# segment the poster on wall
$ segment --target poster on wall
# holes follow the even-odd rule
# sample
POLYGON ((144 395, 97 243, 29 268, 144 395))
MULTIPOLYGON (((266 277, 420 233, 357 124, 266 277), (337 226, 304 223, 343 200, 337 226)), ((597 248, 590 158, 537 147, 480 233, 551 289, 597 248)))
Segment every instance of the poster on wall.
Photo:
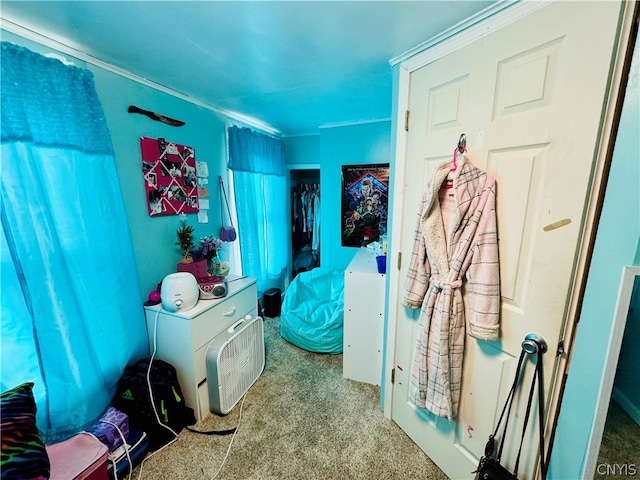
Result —
POLYGON ((144 178, 148 212, 150 216, 175 215, 182 213, 197 213, 199 210, 195 152, 192 147, 169 142, 162 138, 157 139, 142 137, 140 139, 144 178))
POLYGON ((389 163, 385 164, 347 165, 342 166, 342 200, 341 217, 342 246, 360 247, 377 240, 387 231, 389 172, 389 163))

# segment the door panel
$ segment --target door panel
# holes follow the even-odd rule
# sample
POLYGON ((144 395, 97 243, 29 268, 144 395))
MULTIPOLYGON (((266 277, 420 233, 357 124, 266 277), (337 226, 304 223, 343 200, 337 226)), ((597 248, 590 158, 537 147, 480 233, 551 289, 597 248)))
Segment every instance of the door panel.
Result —
MULTIPOLYGON (((544 362, 547 393, 554 374, 556 346, 562 331, 595 155, 620 9, 620 2, 555 2, 412 73, 409 88, 410 129, 406 141, 405 175, 400 251, 411 253, 420 197, 436 166, 451 158, 461 132, 467 135, 470 161, 496 178, 501 287, 501 334, 498 342, 479 341, 467 335, 459 416, 451 423, 407 402, 407 390, 419 313, 396 305, 395 382, 393 386, 391 416, 446 474, 454 479, 471 478, 487 439, 495 425, 510 386, 524 337, 533 331, 547 340, 550 350, 544 362)), ((537 458, 537 418, 527 433, 519 478, 533 478, 537 458)), ((511 425, 522 424, 533 366, 530 361, 511 425)), ((503 458, 509 466, 517 453, 519 432, 510 430, 503 458)), ((406 260, 400 268, 400 296, 408 266, 406 260)))

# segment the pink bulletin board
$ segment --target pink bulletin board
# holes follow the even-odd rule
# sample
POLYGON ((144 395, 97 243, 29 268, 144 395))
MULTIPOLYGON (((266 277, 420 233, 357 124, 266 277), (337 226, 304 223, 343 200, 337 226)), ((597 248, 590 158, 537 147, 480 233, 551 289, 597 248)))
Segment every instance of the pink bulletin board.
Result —
POLYGON ((197 213, 199 210, 195 152, 193 147, 168 142, 163 138, 154 139, 141 136, 140 140, 144 179, 147 201, 148 212, 150 216, 175 215, 182 213, 197 213))

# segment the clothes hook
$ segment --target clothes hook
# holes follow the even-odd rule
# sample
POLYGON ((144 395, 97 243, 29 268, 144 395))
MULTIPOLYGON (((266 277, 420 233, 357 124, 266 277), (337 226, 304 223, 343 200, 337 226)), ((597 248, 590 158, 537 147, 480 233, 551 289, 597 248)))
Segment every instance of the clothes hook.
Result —
POLYGON ((466 147, 466 137, 465 133, 462 133, 460 136, 457 147, 459 153, 463 153, 466 152, 467 148, 466 147))
POLYGON ((451 171, 454 172, 457 170, 457 159, 456 157, 458 153, 462 154, 462 153, 466 152, 466 136, 463 132, 460 137, 456 148, 454 149, 452 166, 451 171))

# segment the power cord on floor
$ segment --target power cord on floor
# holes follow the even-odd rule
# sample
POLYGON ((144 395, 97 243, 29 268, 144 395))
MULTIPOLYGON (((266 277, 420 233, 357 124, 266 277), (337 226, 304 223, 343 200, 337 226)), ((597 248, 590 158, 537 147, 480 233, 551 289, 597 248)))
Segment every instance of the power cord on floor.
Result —
POLYGON ((217 430, 203 431, 195 429, 187 425, 186 429, 191 432, 199 434, 208 435, 215 435, 224 436, 232 434, 237 430, 238 426, 235 427, 231 429, 223 430, 217 430))
MULTIPOLYGON (((167 425, 161 422, 155 406, 150 379, 150 374, 152 363, 156 353, 157 347, 157 327, 159 315, 162 309, 157 310, 154 322, 153 345, 152 354, 149 362, 149 366, 147 372, 147 383, 149 390, 151 402, 156 418, 159 424, 167 429, 174 434, 174 439, 159 449, 146 456, 141 463, 138 478, 140 480, 142 476, 143 465, 145 461, 174 443, 178 440, 178 434, 167 425)), ((212 432, 200 431, 187 427, 188 430, 197 433, 212 435, 226 435, 233 434, 224 458, 218 470, 211 480, 215 480, 219 475, 227 460, 236 436, 241 424, 244 403, 249 390, 246 391, 241 402, 238 422, 236 428, 228 430, 229 433, 212 432)))
POLYGON ((159 425, 170 431, 177 439, 178 433, 176 432, 170 427, 161 421, 156 408, 154 399, 153 395, 153 391, 150 379, 150 374, 154 358, 156 354, 157 348, 157 328, 158 320, 161 309, 159 309, 156 314, 154 325, 153 345, 152 354, 150 358, 148 367, 146 375, 147 384, 151 403, 156 419, 159 425))
POLYGON ((247 395, 248 391, 244 394, 240 407, 238 423, 232 438, 227 449, 225 456, 218 470, 212 478, 211 480, 215 480, 217 478, 226 462, 230 452, 241 423, 244 403, 247 395))
MULTIPOLYGON (((117 424, 111 422, 106 420, 100 420, 100 422, 108 424, 115 427, 123 443, 122 443, 129 465, 129 472, 127 478, 130 480, 133 468, 133 463, 131 459, 129 451, 130 449, 126 442, 126 439, 123 433, 117 424)), ((118 480, 116 464, 116 460, 110 454, 109 457, 113 464, 113 468, 114 480, 118 480)))
POLYGON ((157 450, 146 456, 141 463, 138 479, 142 479, 142 472, 144 463, 150 458, 178 440, 178 433, 177 433, 167 425, 160 420, 154 401, 151 383, 150 380, 150 374, 152 363, 156 353, 157 347, 157 328, 159 315, 162 309, 158 309, 154 320, 153 343, 152 354, 149 361, 146 378, 152 407, 158 424, 170 431, 175 436, 172 440, 157 450))

